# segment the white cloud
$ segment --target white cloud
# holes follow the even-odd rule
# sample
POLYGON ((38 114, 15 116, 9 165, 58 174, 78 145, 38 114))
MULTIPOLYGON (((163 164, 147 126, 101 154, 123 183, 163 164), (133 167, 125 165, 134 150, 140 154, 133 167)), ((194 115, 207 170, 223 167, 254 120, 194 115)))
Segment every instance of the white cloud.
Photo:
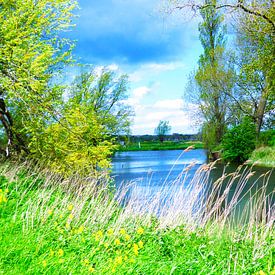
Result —
POLYGON ((157 101, 153 106, 153 108, 162 109, 182 109, 184 103, 182 99, 175 99, 171 100, 167 99, 169 100, 165 100, 157 101))

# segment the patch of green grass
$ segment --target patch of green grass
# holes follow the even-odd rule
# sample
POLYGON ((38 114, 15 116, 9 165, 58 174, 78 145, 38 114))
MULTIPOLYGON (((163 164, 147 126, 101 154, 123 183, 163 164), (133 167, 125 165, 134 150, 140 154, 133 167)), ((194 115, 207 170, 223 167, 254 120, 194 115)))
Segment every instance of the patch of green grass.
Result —
POLYGON ((140 151, 159 150, 179 150, 188 148, 190 146, 194 146, 194 149, 200 149, 204 148, 202 142, 198 141, 181 142, 165 141, 162 143, 158 141, 155 142, 151 141, 147 141, 149 142, 143 141, 145 142, 140 142, 140 146, 139 147, 139 143, 132 143, 126 146, 120 146, 118 150, 119 151, 140 151))
POLYGON ((254 229, 255 234, 248 237, 237 230, 232 234, 219 234, 206 228, 199 228, 192 231, 183 225, 161 228, 157 219, 153 218, 148 222, 144 221, 142 216, 126 215, 105 189, 99 190, 92 186, 84 186, 72 185, 64 186, 68 181, 63 181, 56 183, 52 178, 44 178, 34 173, 30 176, 25 173, 15 172, 11 174, 2 172, 0 180, 0 252, 0 274, 153 274, 275 274, 274 244, 275 240, 274 231, 266 231, 260 226, 254 229))
POLYGON ((273 147, 261 147, 254 150, 251 156, 249 161, 258 165, 268 167, 275 167, 275 146, 271 146, 273 147))

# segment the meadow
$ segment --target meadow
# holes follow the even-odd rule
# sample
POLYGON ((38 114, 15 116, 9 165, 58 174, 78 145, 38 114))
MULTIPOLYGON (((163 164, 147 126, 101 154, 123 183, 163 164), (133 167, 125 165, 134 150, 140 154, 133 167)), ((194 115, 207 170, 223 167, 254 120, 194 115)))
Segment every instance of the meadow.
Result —
MULTIPOLYGON (((264 186, 249 200, 244 208, 243 214, 238 223, 233 225, 232 218, 240 199, 242 189, 251 174, 251 170, 247 169, 241 174, 237 171, 229 175, 225 174, 213 185, 213 189, 206 191, 205 186, 213 164, 203 165, 195 175, 190 188, 184 189, 168 198, 168 203, 164 205, 155 197, 145 206, 139 204, 135 196, 130 197, 122 208, 121 203, 125 198, 126 189, 113 192, 107 175, 101 174, 96 176, 63 178, 37 166, 28 163, 18 164, 9 162, 0 166, 0 252, 0 274, 172 274, 275 274, 275 252, 274 205, 271 204, 274 193, 266 195, 264 186), (231 184, 238 178, 238 186, 232 200, 228 200, 231 184), (227 188, 222 191, 220 186, 225 178, 229 179, 227 188), (202 196, 202 192, 208 192, 207 200, 202 196)), ((173 184, 163 186, 162 192, 167 192, 173 188, 173 184)), ((267 182, 269 175, 264 175, 267 182)))

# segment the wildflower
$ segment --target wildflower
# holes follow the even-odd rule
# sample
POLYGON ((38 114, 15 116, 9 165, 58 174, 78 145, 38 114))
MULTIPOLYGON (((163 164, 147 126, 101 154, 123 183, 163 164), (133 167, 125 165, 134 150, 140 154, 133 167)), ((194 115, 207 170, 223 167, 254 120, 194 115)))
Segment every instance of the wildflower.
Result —
POLYGON ((7 194, 9 192, 8 188, 7 190, 6 188, 4 192, 7 194))
POLYGON ((139 248, 143 248, 144 243, 143 245, 143 241, 140 240, 138 243, 139 248))
POLYGON ((128 256, 126 254, 124 257, 125 262, 128 258, 128 256))
POLYGON ((128 234, 125 235, 125 240, 128 241, 131 239, 131 236, 128 234))
POLYGON ((70 228, 70 224, 67 222, 65 226, 67 230, 68 229, 70 228))
POLYGON ((67 209, 70 211, 74 210, 73 209, 73 205, 71 204, 69 205, 68 205, 67 209))
POLYGON ((77 233, 80 234, 84 231, 84 226, 82 225, 78 228, 77 233))
POLYGON ((60 213, 59 218, 62 219, 63 217, 62 213, 61 215, 60 213))
POLYGON ((99 231, 95 233, 95 237, 96 241, 98 241, 103 237, 103 233, 100 229, 99 231))
POLYGON ((115 239, 114 244, 116 245, 120 245, 120 243, 121 243, 119 239, 115 239))
POLYGON ((110 236, 114 234, 114 230, 112 229, 108 229, 107 234, 110 236))
POLYGON ((132 258, 128 261, 131 263, 135 263, 135 259, 132 258))
POLYGON ((51 210, 48 210, 48 214, 50 217, 53 213, 53 210, 49 209, 51 210))
POLYGON ((47 266, 47 264, 46 260, 43 260, 42 262, 42 266, 45 267, 47 266))
POLYGON ((110 271, 113 273, 117 272, 116 271, 116 269, 114 268, 110 271))
POLYGON ((109 247, 109 244, 108 243, 104 243, 104 247, 107 248, 109 247))
POLYGON ((64 263, 65 261, 62 257, 60 260, 59 258, 59 263, 64 263))
POLYGON ((115 262, 117 265, 121 265, 123 263, 123 259, 122 256, 119 256, 115 258, 115 262))
POLYGON ((50 257, 54 256, 54 251, 51 249, 50 248, 49 256, 52 256, 50 257))
POLYGON ((58 225, 58 224, 55 220, 54 225, 56 228, 58 225))
POLYGON ((88 259, 84 259, 83 262, 84 265, 86 266, 90 265, 88 264, 90 263, 88 259))
POLYGON ((119 230, 121 231, 119 231, 121 235, 125 235, 126 234, 126 230, 123 228, 121 229, 119 230))
POLYGON ((138 255, 139 246, 136 244, 133 245, 133 250, 135 255, 138 255))
POLYGON ((141 227, 140 226, 137 230, 137 233, 141 235, 144 233, 144 229, 141 227))
POLYGON ((71 220, 73 219, 74 215, 73 214, 69 214, 68 218, 71 220))
POLYGON ((59 249, 58 252, 58 256, 62 257, 64 255, 64 251, 61 249, 59 249))
POLYGON ((266 275, 266 273, 262 270, 260 270, 259 273, 259 275, 266 275))
POLYGON ((95 270, 93 266, 90 266, 88 270, 88 271, 92 273, 92 272, 96 271, 95 270))

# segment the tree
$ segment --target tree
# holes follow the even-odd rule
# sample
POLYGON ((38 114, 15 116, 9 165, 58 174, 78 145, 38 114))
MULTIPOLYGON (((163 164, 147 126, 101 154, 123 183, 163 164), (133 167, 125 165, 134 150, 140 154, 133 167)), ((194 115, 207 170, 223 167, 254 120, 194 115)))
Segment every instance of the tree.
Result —
POLYGON ((241 163, 248 159, 255 148, 256 144, 256 131, 255 126, 252 120, 248 117, 244 117, 240 124, 227 131, 223 138, 222 144, 223 148, 223 154, 222 152, 223 158, 227 161, 231 161, 241 163))
POLYGON ((190 84, 188 93, 194 95, 196 92, 196 103, 199 104, 200 110, 204 120, 203 138, 204 142, 208 149, 212 150, 219 145, 221 141, 226 128, 226 120, 229 112, 227 101, 228 97, 226 93, 230 93, 233 85, 232 79, 234 74, 231 68, 227 65, 227 61, 225 55, 224 27, 222 25, 222 18, 213 5, 217 2, 213 0, 206 0, 205 3, 209 3, 209 7, 201 11, 203 22, 199 24, 200 39, 205 52, 200 56, 198 69, 194 74, 194 80, 191 87, 190 84))
POLYGON ((133 111, 131 107, 124 102, 128 97, 128 89, 127 76, 125 75, 118 77, 112 71, 105 69, 98 74, 94 71, 83 73, 78 77, 75 80, 70 89, 69 97, 72 104, 83 104, 87 106, 89 112, 94 112, 98 119, 98 121, 104 128, 104 132, 110 136, 118 135, 129 134, 130 130, 131 117, 133 116, 133 111))
POLYGON ((155 130, 155 134, 158 136, 161 143, 164 141, 165 135, 167 135, 171 130, 171 126, 169 125, 169 121, 163 121, 161 120, 155 130))
POLYGON ((68 29, 72 24, 73 11, 76 7, 76 0, 61 0, 57 1, 53 0, 2 0, 0 6, 0 118, 4 131, 5 135, 2 140, 6 142, 5 150, 7 156, 24 151, 29 154, 29 148, 28 143, 30 138, 38 138, 43 127, 51 120, 56 119, 55 109, 61 98, 61 89, 51 83, 53 76, 66 64, 72 60, 70 54, 73 44, 67 39, 63 38, 58 34, 68 29))

